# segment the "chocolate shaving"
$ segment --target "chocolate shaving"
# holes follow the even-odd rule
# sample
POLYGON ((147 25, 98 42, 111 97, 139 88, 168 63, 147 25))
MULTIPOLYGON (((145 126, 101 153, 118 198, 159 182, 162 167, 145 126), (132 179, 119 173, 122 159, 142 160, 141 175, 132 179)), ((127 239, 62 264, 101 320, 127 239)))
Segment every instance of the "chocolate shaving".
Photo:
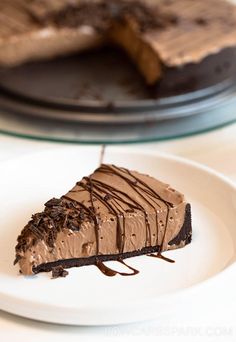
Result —
POLYGON ((49 207, 58 206, 61 204, 62 200, 60 199, 53 198, 45 203, 45 207, 49 207))
POLYGON ((79 231, 80 228, 78 222, 75 220, 73 221, 68 224, 68 228, 72 230, 73 231, 79 231))
POLYGON ((29 248, 35 245, 39 240, 44 240, 51 249, 54 245, 57 235, 62 229, 67 227, 69 229, 78 231, 80 229, 80 225, 83 221, 88 219, 88 215, 83 208, 78 207, 76 203, 63 199, 57 199, 53 198, 45 204, 45 210, 40 213, 34 214, 28 224, 26 225, 21 234, 18 238, 18 243, 16 247, 16 254, 21 251, 25 252, 29 248))
POLYGON ((41 233, 40 233, 39 229, 35 226, 33 225, 35 224, 30 224, 28 228, 33 234, 37 239, 41 239, 43 238, 43 234, 41 233))
POLYGON ((21 256, 20 255, 16 255, 13 265, 16 265, 19 261, 21 258, 21 256))
POLYGON ((98 31, 102 31, 106 30, 109 26, 110 20, 107 9, 107 5, 104 3, 89 3, 89 5, 86 1, 82 1, 78 4, 70 4, 65 8, 61 11, 50 15, 49 17, 45 18, 45 23, 52 22, 55 26, 60 27, 66 27, 75 28, 79 26, 92 26, 98 31))
POLYGON ((49 216, 54 219, 58 217, 59 216, 64 214, 64 208, 59 207, 55 207, 57 208, 53 208, 51 211, 50 209, 49 216))
POLYGON ((178 18, 174 15, 170 13, 164 13, 158 9, 158 5, 151 5, 138 0, 126 1, 128 0, 105 0, 97 2, 94 2, 83 0, 78 3, 70 3, 55 12, 51 12, 39 19, 44 24, 52 24, 58 27, 66 27, 75 28, 79 26, 91 26, 96 30, 100 32, 107 31, 115 21, 126 21, 131 22, 133 26, 140 31, 144 32, 158 28, 162 29, 170 25, 176 25, 178 22, 178 18))
POLYGON ((85 218, 85 213, 84 209, 81 209, 80 214, 79 212, 79 217, 80 221, 83 221, 85 218))

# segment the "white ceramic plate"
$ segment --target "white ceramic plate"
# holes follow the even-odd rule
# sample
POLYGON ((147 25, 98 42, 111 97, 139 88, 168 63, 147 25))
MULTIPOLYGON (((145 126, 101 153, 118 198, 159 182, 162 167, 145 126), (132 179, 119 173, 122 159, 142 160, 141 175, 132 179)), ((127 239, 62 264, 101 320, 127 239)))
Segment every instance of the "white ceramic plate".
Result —
POLYGON ((45 202, 52 197, 61 195, 74 185, 82 176, 91 173, 98 165, 100 148, 66 147, 17 159, 1 164, 0 171, 0 309, 30 318, 56 323, 84 325, 118 324, 148 319, 189 308, 190 299, 192 304, 202 298, 210 299, 215 290, 225 282, 229 273, 236 270, 234 263, 236 256, 236 189, 228 180, 209 169, 176 157, 140 152, 126 152, 125 149, 107 148, 105 161, 147 173, 169 183, 185 194, 192 205, 193 219, 193 242, 185 248, 165 253, 177 262, 173 264, 145 256, 129 259, 128 263, 141 271, 139 275, 132 277, 106 277, 94 266, 70 269, 68 278, 51 280, 49 274, 42 274, 32 277, 24 277, 18 274, 18 267, 13 265, 16 238, 22 228, 28 221, 32 213, 42 210, 45 202))

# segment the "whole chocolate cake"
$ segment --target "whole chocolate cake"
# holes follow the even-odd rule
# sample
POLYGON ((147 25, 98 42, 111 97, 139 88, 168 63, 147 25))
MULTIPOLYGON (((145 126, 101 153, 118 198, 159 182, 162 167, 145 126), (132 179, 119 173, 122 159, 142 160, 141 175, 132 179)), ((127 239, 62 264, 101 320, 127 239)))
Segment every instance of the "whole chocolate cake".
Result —
POLYGON ((125 50, 145 78, 147 84, 153 86, 158 95, 170 95, 200 89, 216 84, 234 76, 236 69, 236 7, 231 3, 225 0, 123 0, 2 0, 0 4, 0 66, 14 66, 28 61, 53 58, 60 55, 65 55, 108 44, 115 44, 125 50))
MULTIPOLYGON (((15 263, 19 263, 21 273, 25 275, 35 274, 44 271, 53 271, 53 277, 64 276, 68 273, 63 269, 76 266, 95 265, 106 275, 112 276, 118 273, 104 265, 105 261, 114 260, 124 263, 123 259, 135 256, 146 254, 172 261, 161 255, 165 251, 183 247, 191 242, 192 231, 190 206, 186 201, 183 195, 169 186, 149 176, 112 165, 102 164, 90 177, 85 177, 71 190, 59 199, 54 198, 48 201, 43 212, 35 214, 19 235, 18 240, 15 263)), ((138 271, 129 266, 131 273, 119 273, 123 275, 136 274, 138 271)))

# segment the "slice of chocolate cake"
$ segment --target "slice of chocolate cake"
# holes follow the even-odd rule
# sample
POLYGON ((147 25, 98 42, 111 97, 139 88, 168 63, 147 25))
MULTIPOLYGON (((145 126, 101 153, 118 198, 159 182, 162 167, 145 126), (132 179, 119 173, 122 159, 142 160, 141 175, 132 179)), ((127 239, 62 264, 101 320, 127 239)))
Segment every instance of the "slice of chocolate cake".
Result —
MULTIPOLYGON (((53 270, 54 276, 65 276, 64 268, 88 265, 97 265, 106 275, 115 275, 115 271, 111 270, 103 264, 104 261, 115 260, 123 263, 123 259, 135 256, 146 254, 162 258, 161 252, 182 247, 191 242, 192 231, 190 206, 186 201, 183 195, 165 184, 149 176, 112 165, 102 164, 90 177, 85 177, 70 191, 59 199, 52 199, 47 202, 43 212, 35 214, 19 235, 18 240, 15 263, 19 263, 21 273, 25 275, 35 274, 40 272, 53 270)), ((138 272, 131 268, 134 274, 138 272)))
POLYGON ((115 44, 126 51, 144 77, 148 85, 154 85, 154 93, 159 96, 172 95, 208 87, 232 77, 236 72, 236 6, 226 0, 184 0, 178 1, 164 0, 2 0, 0 6, 0 66, 13 66, 29 61, 53 58, 57 56, 69 54, 107 44, 115 44))

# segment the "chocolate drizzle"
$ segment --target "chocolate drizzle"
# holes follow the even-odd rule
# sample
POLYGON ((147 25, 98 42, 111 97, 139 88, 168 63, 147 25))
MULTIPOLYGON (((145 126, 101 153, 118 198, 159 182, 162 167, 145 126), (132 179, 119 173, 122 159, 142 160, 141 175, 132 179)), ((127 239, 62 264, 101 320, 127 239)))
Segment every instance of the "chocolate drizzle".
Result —
POLYGON ((90 192, 90 199, 93 213, 94 221, 95 232, 96 240, 96 254, 99 254, 99 232, 98 234, 99 228, 99 223, 98 214, 97 216, 94 204, 94 197, 93 186, 92 177, 91 175, 88 179, 90 192))
MULTIPOLYGON (((85 177, 82 181, 77 183, 78 186, 89 192, 90 196, 91 207, 90 211, 93 217, 97 247, 97 254, 99 254, 99 227, 98 216, 95 209, 94 203, 94 199, 98 200, 107 208, 110 213, 116 216, 117 224, 117 247, 120 253, 124 252, 125 238, 125 228, 126 228, 124 211, 128 212, 141 211, 144 215, 146 230, 146 236, 145 247, 151 246, 151 229, 147 211, 145 209, 139 202, 123 191, 94 178, 91 176, 89 177, 85 177), (125 210, 122 204, 129 208, 125 210)), ((158 237, 159 233, 158 217, 155 205, 160 207, 156 200, 159 200, 165 204, 167 211, 166 220, 164 230, 163 238, 160 244, 160 253, 162 251, 169 218, 169 211, 173 204, 165 200, 147 184, 139 178, 135 176, 128 170, 124 168, 102 164, 97 171, 99 173, 115 175, 123 180, 155 211, 156 227, 156 244, 159 245, 158 237)), ((83 204, 77 201, 78 206, 83 204)), ((67 199, 71 198, 67 196, 63 197, 67 199)))
POLYGON ((106 266, 102 261, 98 260, 97 260, 95 264, 101 272, 105 275, 110 277, 114 276, 118 274, 122 276, 131 276, 135 275, 139 273, 139 271, 132 267, 128 265, 120 258, 116 261, 122 264, 132 271, 131 273, 120 272, 112 269, 106 266))
POLYGON ((159 251, 157 254, 149 254, 146 256, 158 258, 168 262, 171 263, 175 263, 175 261, 162 255, 159 251))
MULTIPOLYGON (((113 165, 113 169, 107 165, 103 165, 103 172, 112 172, 127 182, 131 187, 135 191, 155 210, 157 234, 156 232, 157 241, 156 243, 158 246, 158 233, 159 235, 158 226, 158 220, 157 213, 155 207, 142 193, 142 192, 149 196, 148 197, 152 199, 154 203, 158 206, 158 204, 155 199, 161 200, 166 206, 167 210, 167 217, 168 217, 169 209, 172 204, 168 202, 161 198, 159 194, 158 194, 152 189, 144 182, 135 176, 128 170, 124 168, 118 168, 113 165), (135 181, 130 180, 125 174, 129 175, 129 176, 135 180, 135 181), (119 173, 122 172, 123 174, 119 173), (139 186, 142 185, 143 187, 139 186)), ((131 204, 129 202, 130 209, 139 209, 145 214, 146 234, 146 241, 145 246, 151 245, 151 235, 150 224, 148 218, 148 214, 144 208, 140 204, 129 197, 135 204, 136 208, 131 204)), ((166 230, 168 221, 168 218, 166 219, 165 232, 166 230)), ((164 237, 161 246, 162 248, 164 241, 164 237)), ((102 172, 102 170, 99 171, 102 172)))
POLYGON ((68 271, 67 271, 61 266, 55 266, 57 267, 53 267, 52 270, 52 279, 60 278, 63 277, 63 278, 67 276, 69 274, 68 271))

